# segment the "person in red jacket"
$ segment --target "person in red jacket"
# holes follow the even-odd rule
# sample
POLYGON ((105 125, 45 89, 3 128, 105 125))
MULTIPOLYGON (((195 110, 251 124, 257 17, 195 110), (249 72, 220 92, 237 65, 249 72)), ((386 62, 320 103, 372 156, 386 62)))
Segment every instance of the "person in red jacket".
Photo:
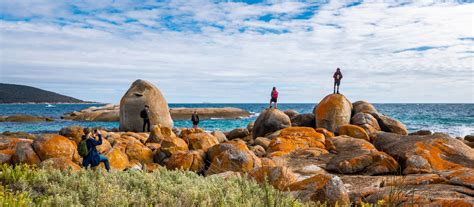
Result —
POLYGON ((333 76, 334 80, 334 89, 333 93, 336 94, 337 91, 337 94, 339 94, 339 88, 341 80, 343 77, 343 76, 339 68, 337 68, 337 69, 333 76), (336 86, 337 86, 337 90, 336 91, 336 86))
POLYGON ((276 87, 273 87, 273 89, 271 93, 270 108, 272 108, 272 103, 275 103, 275 107, 277 110, 277 104, 278 94, 278 90, 277 92, 276 87))

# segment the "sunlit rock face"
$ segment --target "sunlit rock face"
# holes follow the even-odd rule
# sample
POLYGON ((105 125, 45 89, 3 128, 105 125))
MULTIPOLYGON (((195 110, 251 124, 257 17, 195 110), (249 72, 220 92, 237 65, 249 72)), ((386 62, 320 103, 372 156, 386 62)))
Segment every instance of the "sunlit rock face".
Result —
POLYGON ((150 112, 149 117, 151 125, 159 125, 171 128, 173 127, 173 121, 171 117, 169 108, 166 100, 158 88, 149 82, 142 80, 136 80, 131 86, 122 98, 120 104, 120 129, 123 131, 133 131, 138 132, 143 130, 143 121, 140 115, 141 109, 142 111, 147 104, 150 108, 150 112))

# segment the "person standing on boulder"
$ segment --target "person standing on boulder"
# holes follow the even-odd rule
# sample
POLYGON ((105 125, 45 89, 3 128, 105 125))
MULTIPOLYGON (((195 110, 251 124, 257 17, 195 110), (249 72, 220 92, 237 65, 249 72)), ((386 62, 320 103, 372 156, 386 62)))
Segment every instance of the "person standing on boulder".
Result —
POLYGON ((196 111, 194 111, 192 115, 191 120, 193 124, 193 128, 197 129, 198 127, 199 122, 200 120, 198 115, 196 111))
POLYGON ((110 166, 108 158, 103 155, 99 154, 99 153, 95 147, 102 144, 102 136, 98 131, 97 129, 94 130, 94 134, 93 135, 90 128, 86 128, 82 131, 84 131, 84 135, 82 136, 82 140, 86 142, 87 149, 87 153, 86 154, 83 158, 83 162, 82 165, 86 168, 90 166, 93 167, 99 166, 100 162, 103 162, 107 171, 110 171, 110 166), (97 142, 96 137, 98 137, 98 141, 97 142))
POLYGON ((143 132, 146 132, 146 129, 149 133, 150 131, 150 123, 149 116, 150 112, 149 107, 148 105, 145 105, 144 109, 140 112, 140 116, 143 120, 143 132))
POLYGON ((333 76, 334 80, 334 89, 333 93, 336 94, 336 93, 339 94, 339 88, 341 81, 341 80, 343 77, 343 76, 339 68, 337 68, 337 69, 333 76), (336 89, 337 86, 337 91, 336 89))
POLYGON ((275 103, 275 109, 277 109, 277 104, 278 94, 278 90, 277 92, 276 87, 273 87, 271 94, 270 106, 268 107, 272 108, 272 103, 275 103))

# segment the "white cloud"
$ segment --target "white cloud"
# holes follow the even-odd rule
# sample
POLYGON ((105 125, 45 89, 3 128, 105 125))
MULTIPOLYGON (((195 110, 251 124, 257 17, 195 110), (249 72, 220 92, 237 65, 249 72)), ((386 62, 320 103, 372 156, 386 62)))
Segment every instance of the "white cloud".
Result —
POLYGON ((22 4, 1 3, 4 18, 0 19, 0 40, 1 48, 0 82, 16 83, 36 86, 88 100, 117 102, 133 80, 139 78, 150 80, 159 86, 171 102, 267 102, 268 91, 273 86, 279 87, 283 102, 316 102, 332 90, 332 72, 337 67, 343 68, 344 78, 341 89, 351 100, 364 99, 375 102, 474 102, 473 40, 459 38, 474 38, 472 16, 473 4, 444 3, 440 4, 408 4, 399 6, 389 3, 364 3, 350 8, 336 2, 318 5, 319 9, 313 11, 315 5, 298 2, 280 2, 273 4, 250 4, 230 2, 212 3, 200 1, 174 1, 162 3, 144 2, 134 5, 128 2, 117 1, 111 2, 103 1, 98 5, 94 2, 85 1, 79 5, 68 3, 22 1, 22 4), (306 18, 294 18, 304 13, 306 18), (262 15, 272 19, 261 20, 262 15))

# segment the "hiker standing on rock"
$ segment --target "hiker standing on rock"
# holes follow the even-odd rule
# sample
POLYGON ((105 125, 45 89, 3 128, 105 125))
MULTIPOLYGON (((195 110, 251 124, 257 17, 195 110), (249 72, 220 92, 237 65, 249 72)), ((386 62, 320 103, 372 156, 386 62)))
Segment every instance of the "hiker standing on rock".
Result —
POLYGON ((198 115, 196 111, 194 111, 192 115, 191 120, 193 124, 193 128, 197 129, 198 127, 199 122, 200 120, 198 115))
POLYGON ((336 93, 339 94, 339 88, 341 81, 341 80, 343 77, 343 76, 339 68, 337 68, 337 69, 333 76, 334 80, 334 89, 333 93, 336 94, 336 93), (337 91, 336 89, 337 86, 337 91))
POLYGON ((93 167, 99 166, 100 162, 103 162, 107 171, 110 171, 110 166, 108 158, 103 155, 99 154, 99 153, 95 147, 102 144, 102 136, 98 131, 97 129, 94 130, 94 134, 93 135, 90 128, 85 128, 84 131, 84 135, 82 136, 82 140, 79 144, 78 146, 78 150, 79 154, 83 157, 83 161, 82 165, 86 168, 90 166, 93 167), (98 141, 97 142, 96 137, 98 137, 98 141))
POLYGON ((148 105, 145 105, 144 109, 140 112, 140 116, 143 120, 143 132, 146 132, 146 129, 149 133, 150 131, 150 123, 149 116, 150 112, 149 107, 148 105))
POLYGON ((275 103, 275 109, 277 109, 277 104, 278 94, 278 90, 277 92, 276 87, 273 87, 271 94, 270 106, 268 107, 272 108, 272 103, 275 103))

